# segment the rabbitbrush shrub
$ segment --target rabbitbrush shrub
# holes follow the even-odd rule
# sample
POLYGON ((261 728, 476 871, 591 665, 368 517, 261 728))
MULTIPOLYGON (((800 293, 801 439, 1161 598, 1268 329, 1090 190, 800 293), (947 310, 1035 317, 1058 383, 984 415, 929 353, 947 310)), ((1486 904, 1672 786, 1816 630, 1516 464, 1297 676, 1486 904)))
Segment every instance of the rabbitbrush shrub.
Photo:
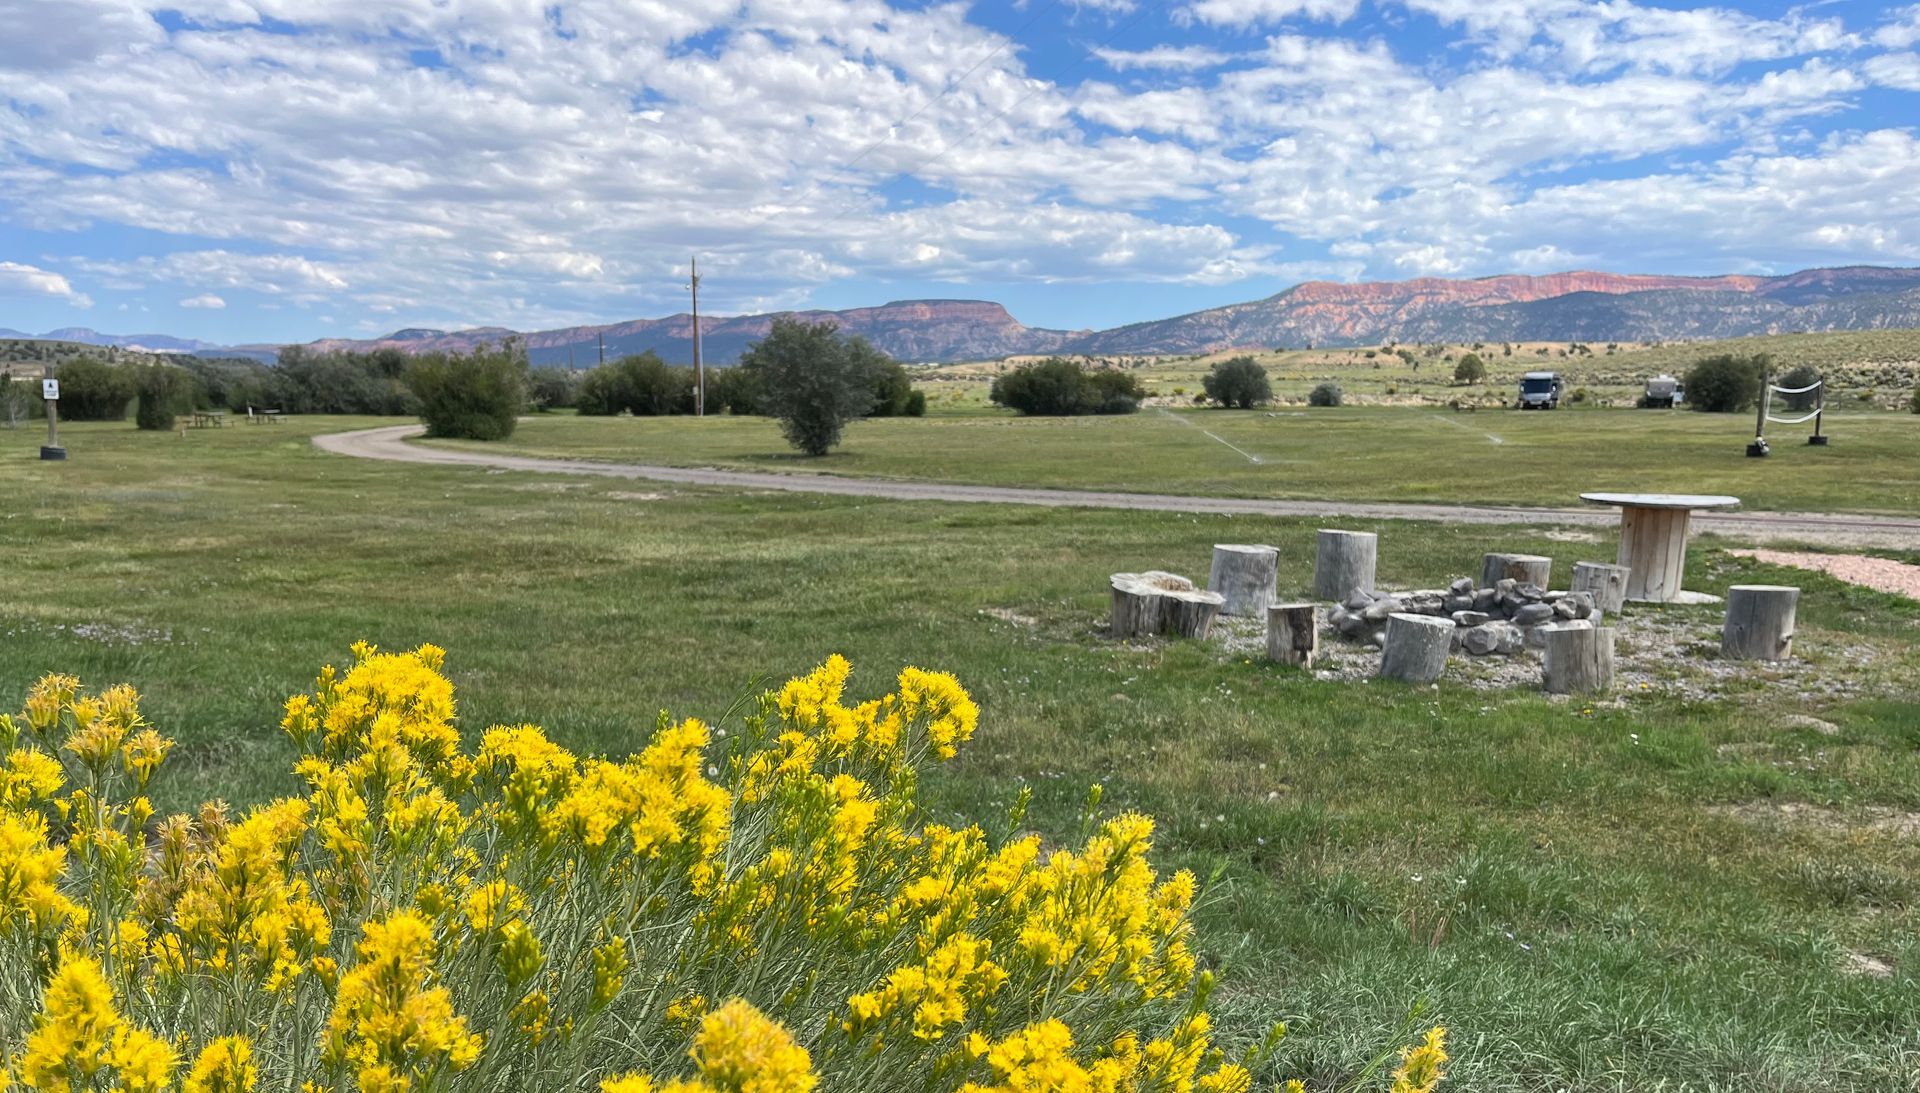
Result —
MULTIPOLYGON (((170 748, 125 686, 90 695, 70 676, 43 677, 19 714, 0 720, 0 1088, 206 1093, 282 1090, 749 1093, 888 1090, 999 1093, 1021 1090, 1246 1093, 1263 1052, 1229 1062, 1212 1046, 1206 1004, 1212 976, 1194 972, 1191 874, 1158 877, 1148 861, 1153 822, 1131 813, 1107 821, 1076 847, 932 823, 914 799, 920 765, 949 757, 974 733, 978 709, 951 675, 905 669, 893 695, 848 705, 844 659, 788 683, 732 734, 662 716, 644 749, 622 760, 576 757, 531 725, 495 726, 463 748, 438 648, 394 654, 359 645, 347 670, 323 669, 313 692, 288 699, 281 724, 298 748, 297 792, 233 818, 219 803, 154 823, 146 793, 170 748)), ((1430 1090, 1445 1058, 1438 1030, 1402 1056, 1395 1091, 1430 1090)))

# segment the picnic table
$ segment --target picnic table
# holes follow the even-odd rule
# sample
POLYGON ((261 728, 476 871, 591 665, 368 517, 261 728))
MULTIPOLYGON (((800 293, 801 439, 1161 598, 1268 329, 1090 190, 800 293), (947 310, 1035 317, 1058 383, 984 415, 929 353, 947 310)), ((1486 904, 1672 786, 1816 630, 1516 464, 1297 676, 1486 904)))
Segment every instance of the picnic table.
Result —
POLYGON ((1590 492, 1581 494, 1581 499, 1590 503, 1615 506, 1621 509, 1621 534, 1616 563, 1630 568, 1625 595, 1629 601, 1660 603, 1689 603, 1716 602, 1716 598, 1705 594, 1685 592, 1683 584, 1686 545, 1692 511, 1734 508, 1741 504, 1737 497, 1722 495, 1590 492))
POLYGON ((193 411, 190 420, 190 425, 196 428, 211 427, 218 428, 224 426, 226 414, 222 411, 193 411))

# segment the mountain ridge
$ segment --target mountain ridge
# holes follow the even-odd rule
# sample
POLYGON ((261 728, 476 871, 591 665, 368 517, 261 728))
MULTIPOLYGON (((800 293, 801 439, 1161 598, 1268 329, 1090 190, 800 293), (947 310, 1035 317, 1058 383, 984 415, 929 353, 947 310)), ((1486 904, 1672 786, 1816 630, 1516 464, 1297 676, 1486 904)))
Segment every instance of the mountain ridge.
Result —
MULTIPOLYGON (((1920 327, 1920 268, 1857 266, 1813 268, 1782 275, 1727 274, 1711 275, 1618 274, 1592 270, 1365 282, 1306 281, 1270 296, 1097 331, 1028 327, 996 301, 961 299, 897 300, 875 306, 837 310, 814 309, 700 318, 703 357, 715 365, 730 364, 781 317, 834 322, 901 360, 941 362, 1039 354, 1134 355, 1209 353, 1238 348, 1359 345, 1398 341, 1680 341, 1796 331, 1920 327)), ((325 338, 304 344, 313 351, 396 349, 403 352, 465 351, 512 336, 522 338, 535 365, 590 365, 599 359, 652 350, 673 364, 692 360, 693 319, 683 314, 524 332, 493 326, 454 331, 408 326, 373 339, 325 338)), ((37 336, 151 351, 272 357, 278 346, 227 346, 158 334, 104 335, 83 327, 37 336)))

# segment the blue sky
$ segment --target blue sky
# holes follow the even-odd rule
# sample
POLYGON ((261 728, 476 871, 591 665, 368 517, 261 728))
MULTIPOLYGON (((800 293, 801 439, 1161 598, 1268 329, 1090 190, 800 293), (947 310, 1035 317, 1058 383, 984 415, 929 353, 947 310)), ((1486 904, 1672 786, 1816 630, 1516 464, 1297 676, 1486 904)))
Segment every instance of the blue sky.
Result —
POLYGON ((575 3, 441 0, 0 0, 0 327, 168 333, 226 343, 375 335, 401 326, 542 328, 683 311, 687 256, 701 255, 704 310, 723 313, 933 297, 995 298, 1030 326, 1104 327, 1267 295, 1306 279, 1388 279, 1581 269, 1678 273, 1771 272, 1849 263, 1920 265, 1920 6, 1866 3, 1697 5, 1571 0, 898 0, 612 0, 575 3))

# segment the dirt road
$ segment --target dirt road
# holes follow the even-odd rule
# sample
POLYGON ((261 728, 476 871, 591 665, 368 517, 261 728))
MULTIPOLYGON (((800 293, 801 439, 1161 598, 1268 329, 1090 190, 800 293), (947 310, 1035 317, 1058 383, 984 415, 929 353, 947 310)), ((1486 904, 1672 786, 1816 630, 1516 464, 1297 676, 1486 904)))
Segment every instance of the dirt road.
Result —
MULTIPOLYGON (((1472 523, 1613 527, 1620 519, 1614 509, 1469 506, 1421 503, 1254 499, 971 485, 799 473, 791 474, 601 462, 446 449, 405 443, 424 429, 416 423, 316 436, 313 443, 327 452, 363 458, 421 464, 467 466, 536 473, 597 476, 692 485, 889 499, 1347 519, 1394 519, 1472 523)), ((1833 545, 1920 549, 1920 517, 1754 512, 1708 512, 1694 515, 1695 529, 1753 542, 1788 541, 1833 545)))

